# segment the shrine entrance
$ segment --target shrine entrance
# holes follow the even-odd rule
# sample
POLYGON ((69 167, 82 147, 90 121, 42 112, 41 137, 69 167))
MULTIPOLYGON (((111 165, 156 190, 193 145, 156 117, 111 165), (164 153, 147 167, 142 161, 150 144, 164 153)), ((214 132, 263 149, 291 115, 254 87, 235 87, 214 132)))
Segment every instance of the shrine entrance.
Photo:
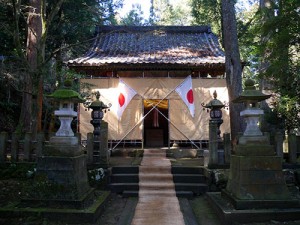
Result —
POLYGON ((164 100, 156 99, 145 99, 143 105, 144 103, 144 116, 147 115, 144 120, 144 143, 145 147, 161 147, 168 146, 169 138, 169 123, 167 117, 168 119, 169 109, 169 101, 165 99, 164 100), (155 109, 151 110, 155 105, 157 105, 155 109), (148 112, 151 111, 150 113, 148 112))

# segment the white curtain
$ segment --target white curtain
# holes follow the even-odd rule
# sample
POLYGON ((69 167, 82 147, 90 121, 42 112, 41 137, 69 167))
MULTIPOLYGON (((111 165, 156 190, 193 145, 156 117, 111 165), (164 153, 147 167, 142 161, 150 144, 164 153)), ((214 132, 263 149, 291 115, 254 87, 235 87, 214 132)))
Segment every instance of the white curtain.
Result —
MULTIPOLYGON (((110 111, 105 114, 104 119, 109 125, 109 140, 120 140, 134 127, 135 127, 124 140, 138 140, 143 138, 143 122, 136 125, 143 118, 143 99, 164 99, 168 94, 169 106, 169 118, 171 122, 169 132, 171 140, 187 140, 187 138, 191 140, 204 140, 208 139, 208 133, 209 113, 201 107, 201 103, 207 104, 213 97, 213 93, 216 89, 218 95, 218 99, 222 102, 228 102, 228 96, 225 79, 192 79, 195 107, 195 118, 191 117, 187 107, 177 93, 173 91, 185 78, 121 78, 124 82, 135 90, 139 94, 134 97, 125 110, 119 122, 116 115, 116 104, 117 106, 116 90, 119 80, 118 78, 102 78, 100 79, 81 79, 81 83, 86 83, 91 84, 92 91, 100 90, 101 96, 100 100, 107 104, 112 103, 112 107, 110 111)), ((80 131, 84 140, 88 132, 92 132, 93 128, 90 122, 90 111, 86 111, 81 104, 79 117, 80 125, 80 131)), ((229 110, 223 110, 223 118, 224 122, 221 126, 221 133, 230 132, 229 114, 229 110)))

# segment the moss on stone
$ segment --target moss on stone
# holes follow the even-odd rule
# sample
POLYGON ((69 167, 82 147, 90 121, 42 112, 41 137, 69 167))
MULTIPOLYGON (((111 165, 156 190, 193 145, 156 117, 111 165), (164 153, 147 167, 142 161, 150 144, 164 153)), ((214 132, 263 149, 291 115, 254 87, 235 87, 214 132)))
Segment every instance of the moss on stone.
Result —
POLYGON ((50 98, 59 99, 68 99, 72 100, 76 102, 84 102, 85 100, 81 97, 79 93, 75 91, 70 89, 62 88, 57 90, 53 93, 47 96, 50 98))

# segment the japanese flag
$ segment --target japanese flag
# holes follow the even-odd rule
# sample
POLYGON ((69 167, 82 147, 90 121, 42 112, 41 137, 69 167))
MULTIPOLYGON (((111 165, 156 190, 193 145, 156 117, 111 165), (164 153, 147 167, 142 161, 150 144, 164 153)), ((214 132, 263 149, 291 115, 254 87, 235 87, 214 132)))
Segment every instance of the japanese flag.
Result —
POLYGON ((129 86, 122 80, 120 78, 119 82, 118 87, 119 92, 117 98, 118 96, 117 103, 118 101, 117 108, 117 114, 118 120, 120 120, 125 109, 130 102, 133 97, 138 93, 129 86))
POLYGON ((194 117, 195 112, 194 101, 193 91, 192 86, 192 82, 191 75, 189 75, 175 90, 180 96, 184 102, 187 106, 189 110, 192 117, 194 117))

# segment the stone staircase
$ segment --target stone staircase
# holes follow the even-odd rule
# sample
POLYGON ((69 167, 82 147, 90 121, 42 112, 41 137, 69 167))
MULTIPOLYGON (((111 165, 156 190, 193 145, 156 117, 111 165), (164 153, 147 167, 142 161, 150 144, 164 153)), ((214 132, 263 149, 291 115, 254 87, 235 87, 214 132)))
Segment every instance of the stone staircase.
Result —
MULTIPOLYGON (((206 179, 204 175, 204 169, 201 167, 181 167, 173 166, 171 170, 173 177, 173 181, 175 185, 176 195, 178 197, 182 197, 191 198, 195 195, 200 195, 208 191, 208 187, 206 183, 206 179)), ((111 168, 109 180, 109 186, 112 192, 121 194, 125 197, 129 197, 138 196, 139 188, 139 166, 117 166, 111 168)), ((168 184, 164 185, 163 180, 168 180, 171 174, 164 173, 163 168, 153 166, 155 167, 151 168, 152 172, 151 174, 146 174, 143 176, 150 176, 153 181, 159 181, 162 185, 160 188, 163 190, 165 187, 167 193, 167 185, 168 184)), ((148 189, 151 189, 150 185, 148 189)), ((157 187, 153 187, 154 190, 157 187)))

